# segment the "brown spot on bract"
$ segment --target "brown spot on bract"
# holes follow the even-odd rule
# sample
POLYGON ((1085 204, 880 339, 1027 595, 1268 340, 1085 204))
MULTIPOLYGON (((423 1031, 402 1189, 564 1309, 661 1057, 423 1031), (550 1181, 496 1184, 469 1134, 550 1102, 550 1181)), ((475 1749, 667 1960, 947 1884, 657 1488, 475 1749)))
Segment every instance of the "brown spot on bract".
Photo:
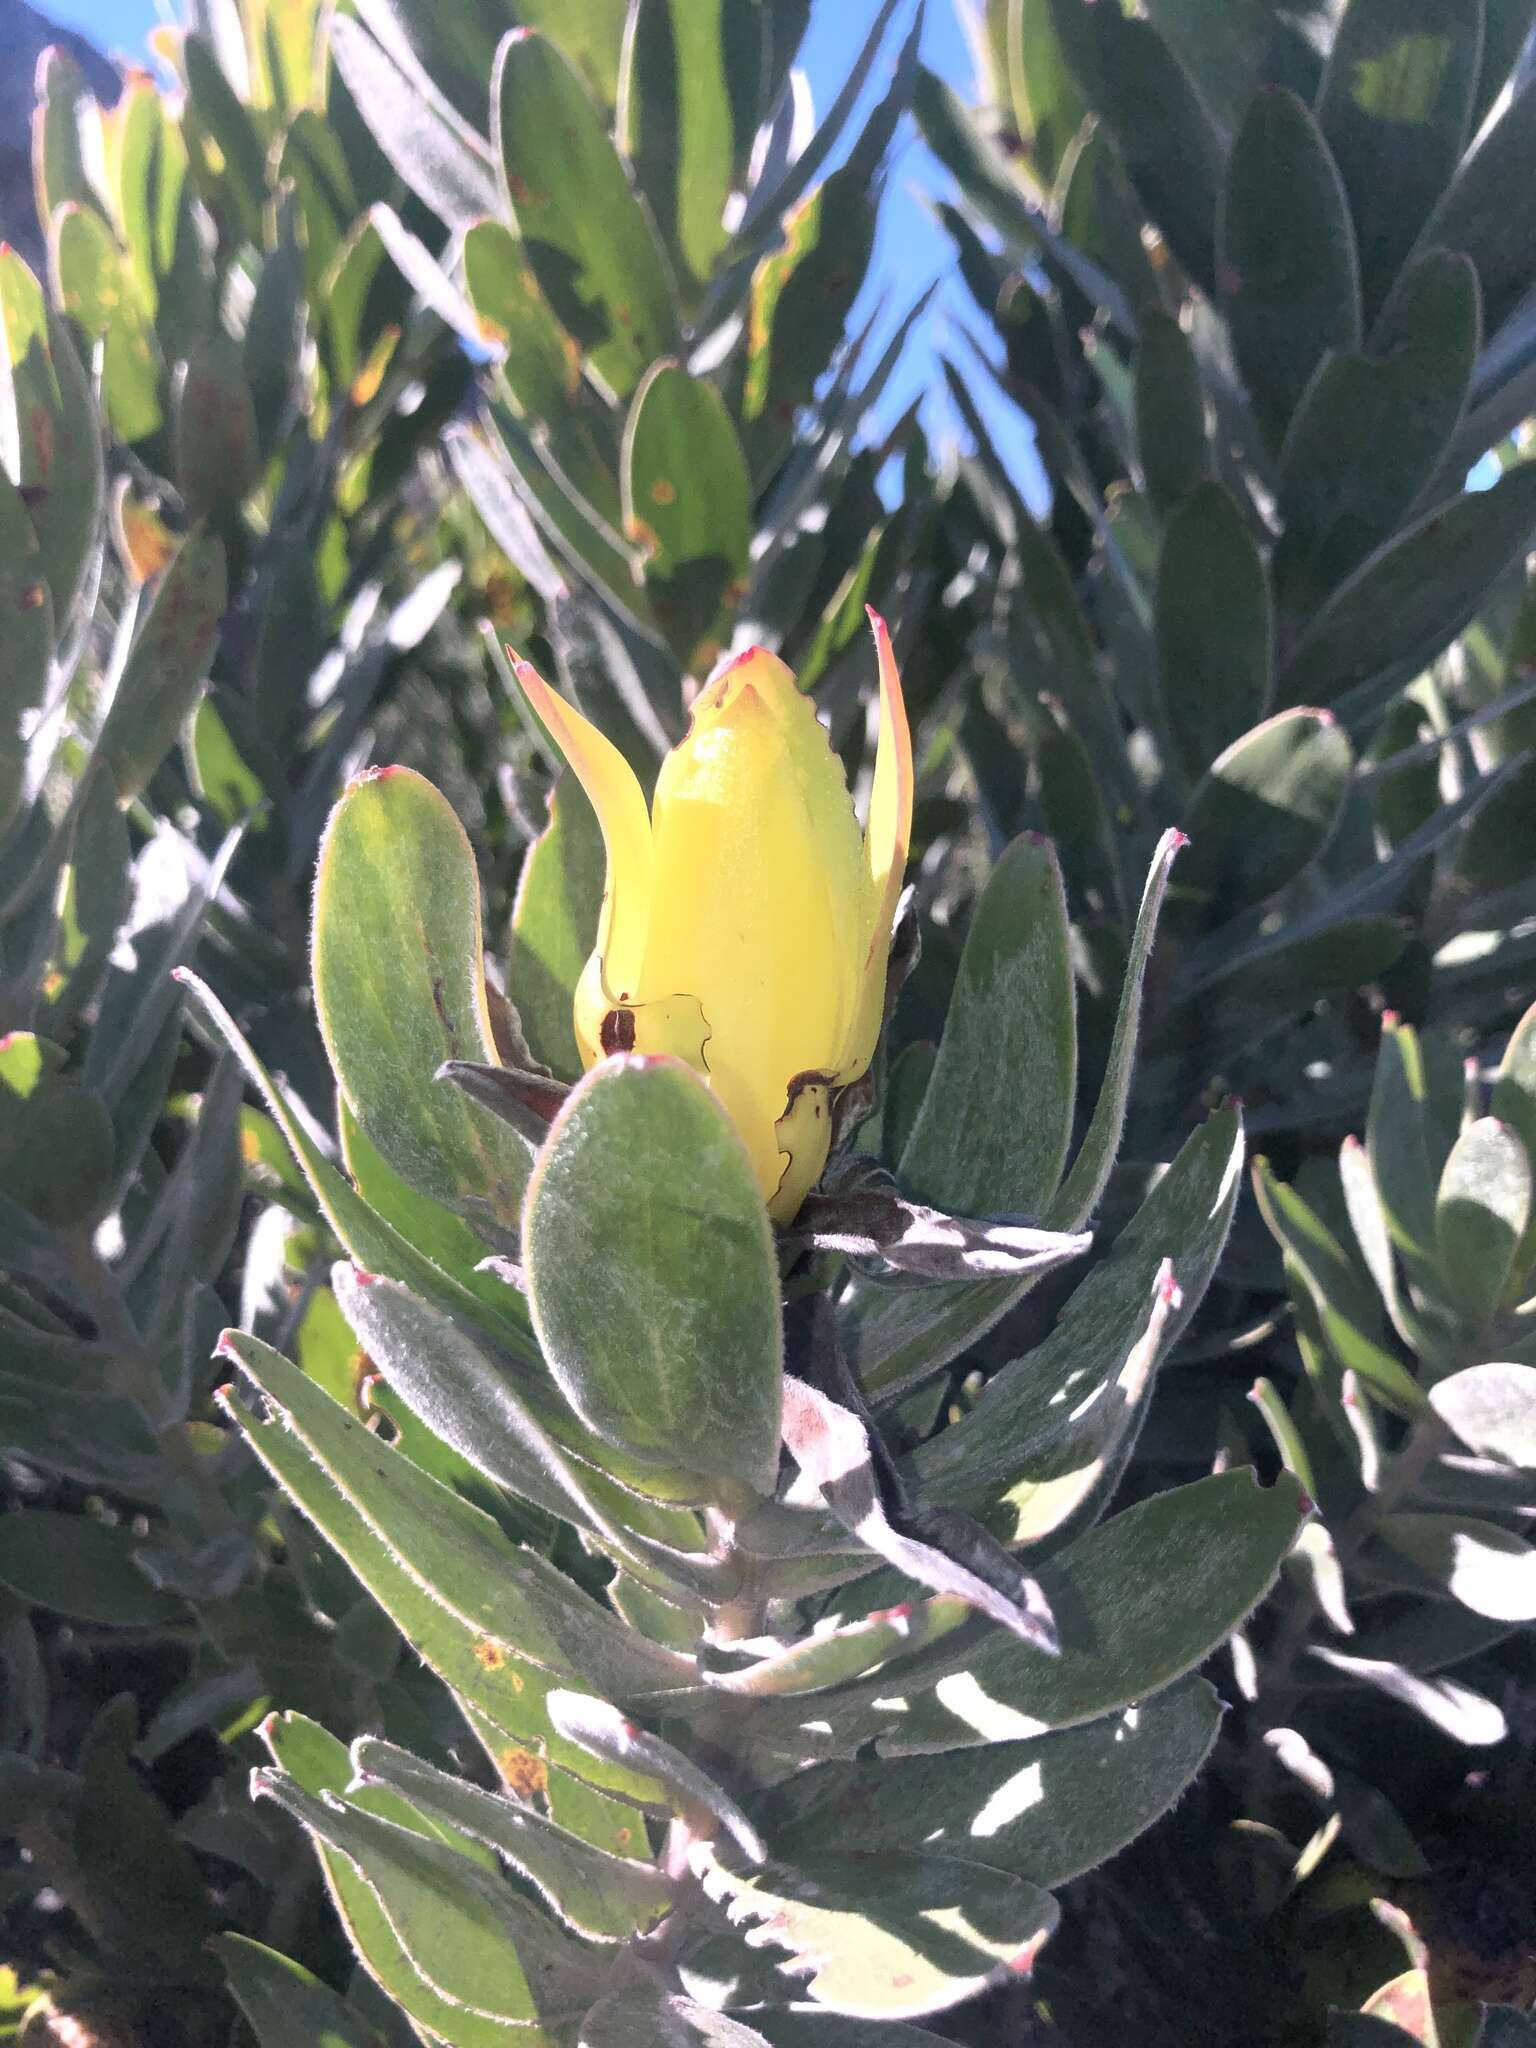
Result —
POLYGON ((45 602, 45 585, 37 579, 24 584, 18 593, 18 609, 25 611, 37 610, 45 602))
POLYGON ((649 497, 653 503, 660 506, 670 506, 676 502, 678 494, 676 486, 667 478, 657 478, 650 488, 649 497))
POLYGON ((518 1747, 510 1747, 501 1753, 497 1761, 500 1774, 509 1791, 515 1796, 529 1802, 545 1797, 549 1774, 544 1761, 532 1752, 518 1747))
POLYGON ((500 1670, 505 1665, 506 1653, 502 1646, 488 1638, 481 1637, 474 1645, 474 1655, 478 1663, 488 1671, 500 1670))
POLYGON ((603 1053, 608 1056, 633 1051, 636 1041, 636 1025, 633 1011, 616 1009, 605 1014, 600 1029, 600 1043, 603 1053))
POLYGON ((626 1826, 621 1826, 616 1830, 615 1839, 620 1848, 627 1849, 632 1839, 632 1830, 626 1826))

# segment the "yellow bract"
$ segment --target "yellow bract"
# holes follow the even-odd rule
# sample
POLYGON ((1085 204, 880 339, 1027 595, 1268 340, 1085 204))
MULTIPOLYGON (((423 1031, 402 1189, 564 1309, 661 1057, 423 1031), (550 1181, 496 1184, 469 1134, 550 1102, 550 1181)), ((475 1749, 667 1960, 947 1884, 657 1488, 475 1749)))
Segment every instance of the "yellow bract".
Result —
POLYGON ((729 663, 696 699, 688 735, 663 761, 650 811, 634 774, 613 745, 526 664, 516 664, 522 685, 594 805, 607 851, 607 881, 596 946, 577 992, 574 1027, 587 1066, 619 1050, 675 1054, 703 1074, 736 1123, 774 1220, 788 1222, 819 1177, 828 1156, 832 1091, 862 1075, 873 1055, 881 1021, 891 931, 910 838, 913 761, 900 686, 886 625, 871 613, 880 665, 880 733, 867 830, 861 835, 841 766, 809 701, 781 660, 757 648, 729 663))

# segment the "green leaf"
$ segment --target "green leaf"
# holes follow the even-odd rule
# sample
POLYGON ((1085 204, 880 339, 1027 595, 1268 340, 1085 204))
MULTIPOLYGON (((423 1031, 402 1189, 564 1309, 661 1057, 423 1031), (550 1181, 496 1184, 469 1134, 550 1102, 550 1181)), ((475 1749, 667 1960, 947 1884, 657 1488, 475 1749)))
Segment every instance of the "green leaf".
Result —
POLYGON ((0 616, 9 621, 5 662, 0 665, 0 834, 9 825, 22 795, 29 714, 39 708, 45 697, 54 636, 52 602, 44 571, 44 557, 20 491, 5 470, 0 467, 0 616))
POLYGON ((1033 833, 1016 840, 998 860, 972 918, 934 1071, 900 1163, 903 1190, 950 1213, 975 1217, 1041 1214, 1060 1183, 1071 1135, 1076 1083, 1075 1002, 1065 899, 1054 848, 1033 833))
POLYGON ((79 65, 66 49, 56 44, 44 48, 38 61, 32 115, 33 139, 33 170, 37 218, 46 228, 63 204, 84 205, 100 210, 100 199, 91 181, 90 158, 98 156, 102 145, 101 113, 94 96, 86 87, 79 65))
POLYGON ((62 1048, 30 1032, 12 1031, 0 1038, 0 1183, 7 1199, 50 1228, 68 1229, 98 1220, 110 1201, 114 1153, 111 1119, 99 1093, 63 1071, 67 1057, 62 1048))
POLYGON ((1233 0, 1214 12, 1201 0, 1149 0, 1146 11, 1189 71, 1207 104, 1222 124, 1235 127, 1250 99, 1253 87, 1276 30, 1267 0, 1233 0))
POLYGON ((190 1988, 217 1975, 203 1946, 214 1926, 208 1887, 188 1846, 173 1830, 171 1815, 134 1769, 128 1751, 138 1732, 138 1712, 131 1696, 124 1694, 101 1709, 86 1736, 80 1764, 85 1783, 73 1825, 63 1836, 71 1867, 89 1873, 96 1935, 108 1953, 138 1956, 144 1969, 190 1988))
POLYGON ((1148 1698, 1198 1666, 1267 1593, 1307 1511, 1294 1479, 1284 1473, 1266 1490, 1243 1468, 1143 1500, 1089 1531, 1037 1569, 1060 1632, 1061 1653, 1053 1658, 1022 1651, 1016 1638, 992 1629, 973 1647, 940 1640, 894 1673, 799 1701, 767 1701, 746 1717, 750 1738, 774 1754, 819 1760, 851 1757, 869 1741, 887 1758, 1027 1739, 1109 1714, 1148 1698))
POLYGON ((160 1502, 170 1490, 170 1475, 160 1446, 139 1404, 127 1398, 50 1385, 44 1400, 34 1379, 11 1372, 0 1372, 0 1444, 11 1455, 94 1488, 105 1488, 141 1501, 160 1502))
POLYGON ((708 282, 728 235, 723 220, 737 152, 734 114, 726 72, 727 42, 737 26, 723 0, 643 0, 631 13, 620 92, 624 115, 621 142, 662 233, 679 276, 695 288, 708 282))
POLYGON ((731 417, 717 391, 672 360, 663 360, 647 370, 634 395, 624 437, 622 479, 624 533, 639 548, 655 619, 684 666, 702 674, 717 658, 729 617, 746 586, 749 564, 751 493, 745 460, 731 417))
POLYGON ((102 392, 111 429, 120 441, 132 443, 157 432, 164 418, 161 394, 163 367, 155 334, 129 266, 101 215, 87 206, 72 204, 61 209, 52 222, 52 257, 62 308, 78 323, 90 344, 103 343, 102 392))
POLYGON ((1018 1967, 1021 1954, 1032 1957, 1054 1929, 1059 1911, 1049 1894, 987 1866, 924 1853, 891 1860, 860 1851, 824 1854, 742 1872, 732 1869, 708 1847, 701 1847, 697 1857, 704 1889, 727 1906, 734 1924, 759 1923, 756 1938, 788 1952, 783 1969, 801 1980, 813 2001, 834 2012, 875 2019, 915 2017, 946 2010, 1018 1967))
POLYGON ((1277 487, 1282 536, 1272 564, 1279 602, 1292 616, 1305 621, 1337 585, 1391 536, 1436 470, 1460 419, 1480 343, 1476 274, 1465 258, 1437 250, 1415 261, 1405 272, 1390 313, 1368 356, 1337 352, 1324 363, 1301 399, 1282 450, 1277 487))
MULTIPOLYGON (((621 1698, 634 1699, 689 1686, 692 1661, 665 1651, 625 1628, 539 1553, 509 1541, 490 1518, 377 1437, 287 1361, 257 1341, 228 1332, 223 1341, 225 1355, 232 1357, 335 1486, 439 1608, 438 1633, 453 1632, 480 1662, 494 1669, 515 1659, 555 1676, 595 1683, 621 1698)), ((246 1426, 259 1454, 274 1425, 246 1426)))
POLYGON ((1007 1544, 1038 1542, 1091 1499, 1105 1499, 1130 1452, 1158 1366, 1201 1301, 1224 1245, 1241 1183, 1243 1137, 1235 1109, 1216 1114, 1188 1141, 1104 1259, 1076 1289, 1049 1338, 996 1371, 969 1412, 916 1451, 910 1463, 919 1496, 975 1514, 1007 1544))
POLYGON ((1514 465, 1488 490, 1464 494, 1430 512, 1371 557, 1339 587, 1301 633, 1288 655, 1276 686, 1279 702, 1326 702, 1390 675, 1406 680, 1443 650, 1474 614, 1498 576, 1525 544, 1536 521, 1536 463, 1514 465))
MULTIPOLYGON (((334 1269, 336 1299, 375 1367, 439 1440, 493 1482, 542 1509, 587 1529, 649 1581, 660 1571, 666 1589, 676 1580, 707 1597, 712 1583, 696 1514, 635 1495, 593 1466, 594 1444, 581 1443, 581 1463, 574 1463, 549 1436, 536 1411, 540 1394, 548 1406, 548 1390, 527 1388, 511 1365, 444 1313, 397 1284, 375 1276, 365 1285, 345 1266, 334 1269)), ((640 1476, 618 1462, 625 1480, 640 1476)), ((678 1474, 678 1488, 686 1493, 690 1482, 678 1474)))
POLYGON ((420 74, 408 75, 398 61, 394 46, 387 50, 355 18, 339 13, 329 17, 329 46, 338 70, 379 149, 409 189, 451 229, 464 230, 499 209, 491 155, 450 105, 420 74))
POLYGON ((1451 249, 1469 257, 1478 271, 1485 332, 1493 337, 1514 313, 1530 288, 1529 242, 1524 232, 1523 209, 1506 204, 1509 192, 1525 190, 1536 169, 1536 84, 1527 83, 1469 156, 1426 222, 1418 246, 1451 249))
POLYGON ((847 166, 806 195, 785 218, 782 244, 764 256, 752 276, 741 399, 742 435, 754 477, 769 475, 792 440, 798 410, 813 402, 816 385, 845 336, 853 303, 867 272, 874 246, 875 210, 864 174, 847 166))
POLYGON ((1215 233, 1223 164, 1223 141, 1182 64, 1149 20, 1126 16, 1119 7, 1094 4, 1096 0, 1052 0, 1054 21, 1067 59, 1088 101, 1106 125, 1136 193, 1189 277, 1209 295, 1216 290, 1215 233))
POLYGON ((607 105, 613 105, 620 85, 620 56, 628 9, 627 0, 518 0, 517 15, 530 28, 548 34, 586 79, 591 88, 607 105))
MULTIPOLYGON (((842 1340, 867 1394, 886 1399, 911 1387, 953 1359, 1021 1299, 1027 1285, 1011 1280, 909 1290, 870 1287, 856 1294, 842 1318, 842 1340)), ((1130 945, 1106 1068, 1089 1126, 1072 1165, 1045 1214, 1046 1227, 1060 1231, 1081 1230, 1101 1199, 1118 1151, 1129 1098, 1140 1027, 1143 988, 1170 870, 1184 838, 1171 831, 1160 840, 1146 883, 1130 945)))
POLYGON ((172 422, 176 480, 191 517, 227 523, 235 518, 244 499, 258 479, 260 458, 258 426, 241 346, 221 327, 213 327, 191 343, 174 389, 172 422))
POLYGON ((1160 1817, 1184 1791, 1204 1763, 1214 1743, 1223 1708, 1210 1685, 1192 1676, 1141 1704, 1058 1733, 993 1743, 958 1754, 828 1764, 797 1773, 759 1799, 756 1811, 777 1852, 790 1861, 836 1848, 854 1836, 863 1852, 897 1858, 923 1849, 972 1856, 1045 1888, 1057 1887, 1106 1861, 1160 1817))
POLYGON ((332 1990, 292 1960, 240 1934, 226 1933, 214 1937, 213 1947, 225 1969, 234 1997, 261 2048, 385 2048, 378 2033, 332 1990))
POLYGON ((1532 1208, 1532 1162, 1516 1130, 1489 1115, 1466 1125, 1453 1147, 1440 1180, 1435 1207, 1435 1237, 1440 1274, 1450 1297, 1477 1326, 1486 1323, 1497 1310, 1510 1282, 1516 1254, 1530 1227, 1532 1208))
POLYGON ((1009 88, 1014 121, 1047 188, 1053 184, 1087 113, 1068 68, 1051 15, 1049 0, 1009 0, 1006 28, 1009 88))
POLYGON ((1516 1363, 1492 1362, 1463 1369, 1438 1382, 1430 1394, 1431 1406, 1464 1445, 1478 1455, 1500 1459, 1528 1471, 1536 1469, 1536 1367, 1516 1363))
POLYGON ((547 827, 524 858, 513 913, 506 985, 531 1053, 562 1079, 575 1080, 584 1067, 574 1033, 573 1010, 576 987, 594 944, 606 870, 603 841, 592 806, 572 776, 566 774, 550 790, 547 827))
MULTIPOLYGON (((553 1687, 549 1674, 516 1655, 485 1648, 476 1651, 476 1637, 409 1572, 391 1546, 338 1487, 316 1452, 282 1422, 262 1423, 224 1391, 218 1396, 221 1408, 241 1428, 262 1463, 453 1694, 492 1753, 505 1780, 546 1785, 556 1767, 575 1763, 586 1780, 631 1799, 649 1797, 650 1780, 616 1766, 595 1769, 582 1751, 557 1733, 546 1704, 553 1687)), ((223 1355, 263 1366, 278 1357, 255 1339, 229 1335, 223 1355)))
POLYGON ((262 265, 243 338, 243 365, 254 414, 261 457, 269 459, 289 425, 308 324, 305 296, 305 256, 297 234, 297 201, 287 193, 279 201, 276 244, 262 265))
POLYGON ((1435 1189, 1443 1167, 1432 1151, 1427 1075, 1418 1035, 1389 1016, 1385 1021, 1375 1071, 1366 1136, 1369 1163, 1393 1242, 1401 1250, 1427 1265, 1435 1242, 1435 1189))
POLYGON ((1216 928, 1289 886, 1323 852, 1339 823, 1350 789, 1355 758, 1346 733, 1328 712, 1299 708, 1277 714, 1242 735, 1217 756, 1191 796, 1186 816, 1190 842, 1171 890, 1170 921, 1185 929, 1216 928))
POLYGON ((211 693, 199 699, 184 736, 185 753, 192 787, 225 826, 233 827, 250 818, 262 830, 260 815, 269 807, 267 792, 255 771, 245 758, 211 693))
POLYGON ((1189 339, 1175 318, 1157 309, 1148 309, 1141 318, 1137 353, 1135 410, 1138 457, 1148 493, 1156 509, 1165 515, 1210 474, 1210 451, 1206 427, 1204 394, 1197 360, 1189 339))
POLYGON ((1221 484, 1211 481, 1196 488, 1171 511, 1165 524, 1157 571, 1155 625, 1160 693, 1187 772, 1197 774, 1215 751, 1237 740, 1263 717, 1272 698, 1273 630, 1269 584, 1263 560, 1235 501, 1221 484))
POLYGON ((1352 1371, 1392 1412, 1414 1419, 1425 1412, 1425 1397, 1408 1368, 1382 1343, 1380 1308, 1363 1275, 1327 1226, 1296 1189, 1277 1180, 1265 1159, 1255 1161, 1254 1183, 1261 1213, 1310 1295, 1320 1330, 1341 1371, 1352 1371))
POLYGON ((664 254, 586 88, 562 52, 543 35, 513 31, 501 42, 492 83, 493 141, 501 166, 504 194, 539 282, 551 305, 598 375, 619 399, 627 398, 650 363, 676 348, 677 318, 664 254))
POLYGON ((413 1967, 448 2005, 468 2007, 473 2014, 525 2029, 546 2019, 555 2022, 578 2007, 598 1986, 583 1953, 557 1934, 538 1910, 447 1842, 434 1841, 337 1794, 316 1798, 283 1773, 262 1769, 253 1774, 252 1795, 271 1797, 319 1842, 348 1860, 371 1893, 413 1967))
POLYGON ((649 1811, 674 1814, 687 1822, 694 1837, 713 1835, 720 1827, 750 1861, 761 1863, 765 1853, 760 1839, 742 1809, 717 1780, 671 1744, 635 1725, 611 1704, 582 1693, 560 1690, 550 1693, 549 1710, 553 1725, 586 1756, 623 1773, 638 1789, 623 1795, 649 1811))
POLYGON ((669 1995, 658 1982, 644 1981, 606 1996, 586 2014, 581 2024, 578 2048, 653 2048, 664 2042, 667 2048, 770 2048, 766 2037, 755 2028, 679 1995, 669 1995))
POLYGON ((224 207, 231 211, 241 238, 258 246, 262 243, 262 212, 267 183, 263 146, 250 110, 232 87, 209 40, 203 34, 189 33, 182 39, 180 55, 187 83, 184 125, 190 139, 202 132, 214 143, 220 163, 217 186, 224 207))
MULTIPOLYGON (((1531 1005, 1514 1028, 1497 1071, 1490 1101, 1491 1113, 1517 1132, 1531 1161, 1536 1162, 1536 1004, 1531 1005)), ((1536 1259, 1536 1217, 1534 1213, 1516 1257, 1518 1268, 1524 1274, 1536 1259)))
MULTIPOLYGON (((408 1954, 380 1896, 352 1860, 317 1838, 315 1845, 339 1919, 364 1964, 391 1998, 441 2040, 466 2048, 552 2048, 547 2036, 525 2025, 515 2025, 476 2013, 446 1998, 424 1978, 408 1954)), ((293 1712, 270 1716, 259 1733, 287 1780, 312 1801, 340 1797, 352 1780, 348 1750, 320 1726, 293 1712)))
POLYGON ((223 542, 199 527, 183 541, 154 591, 147 614, 133 640, 97 744, 122 804, 141 794, 198 701, 216 648, 227 597, 226 562, 223 542))
MULTIPOLYGON (((175 978, 190 990, 213 1030, 232 1048, 250 1082, 260 1091, 328 1222, 351 1256, 366 1270, 390 1276, 496 1336, 497 1341, 529 1365, 537 1365, 537 1354, 521 1304, 506 1286, 487 1275, 462 1280, 434 1259, 440 1243, 432 1240, 424 1250, 375 1209, 323 1152, 305 1123, 301 1121, 217 998, 194 976, 182 969, 175 978)), ((361 1160, 355 1170, 365 1179, 367 1168, 361 1160)))
POLYGON ((605 408, 582 377, 582 352, 556 317, 533 272, 526 246, 503 222, 486 219, 470 229, 464 244, 464 288, 485 330, 506 345, 503 374, 522 419, 548 447, 551 465, 597 518, 617 530, 621 513, 614 432, 605 408))
POLYGON ((1463 0, 1350 0, 1334 38, 1319 103, 1319 118, 1348 194, 1359 246, 1362 294, 1368 322, 1383 304, 1421 227, 1449 184, 1465 145, 1481 55, 1482 9, 1463 0))
POLYGON ((170 103, 146 77, 127 84, 119 108, 121 142, 118 175, 123 242, 144 303, 157 316, 164 302, 168 329, 194 330, 209 317, 208 290, 188 179, 188 152, 170 103))
POLYGON ((562 1109, 535 1167, 524 1218, 524 1251, 533 1318, 552 1374, 574 1410, 597 1436, 641 1463, 695 1472, 727 1490, 744 1486, 771 1493, 778 1462, 782 1348, 777 1267, 767 1217, 743 1148, 725 1112, 691 1070, 676 1061, 620 1056, 593 1070, 562 1109), (587 1251, 595 1241, 605 1248, 600 1268, 594 1268, 587 1251))
POLYGON ((55 634, 66 635, 97 549, 104 502, 103 458, 96 409, 86 377, 62 319, 49 308, 34 276, 14 249, 0 248, 0 315, 6 348, 0 360, 0 466, 22 490, 41 553, 43 574, 51 594, 55 634))
POLYGON ((29 1507, 0 1517, 0 1583, 29 1606, 46 1607, 70 1620, 120 1628, 156 1627, 185 1614, 182 1601, 157 1591, 132 1559, 139 1539, 127 1524, 109 1524, 84 1515, 29 1507))
POLYGON ((1401 1512, 1380 1516, 1375 1527, 1376 1542, 1410 1563, 1416 1582, 1427 1584, 1484 1618, 1519 1623, 1536 1619, 1536 1551, 1501 1526, 1467 1517, 1401 1512))
POLYGON ((1221 279, 1237 362, 1271 446, 1279 447, 1297 405, 1316 368, 1330 352, 1358 349, 1362 332, 1355 238, 1341 178, 1315 119, 1300 99, 1280 86, 1268 86, 1253 96, 1233 143, 1221 215, 1221 279))
POLYGON ((328 1054, 347 1103, 384 1160, 408 1185, 457 1212, 504 1249, 514 1241, 530 1161, 527 1145, 510 1127, 435 1075, 447 1059, 498 1064, 484 982, 478 873, 467 838, 446 799, 421 776, 406 768, 371 769, 351 784, 332 815, 322 842, 316 881, 313 956, 316 1002, 328 1054))
POLYGON ((653 1863, 615 1856, 595 1848, 561 1828, 534 1809, 440 1771, 398 1747, 370 1736, 354 1743, 351 1762, 361 1784, 382 1784, 400 1795, 422 1816, 484 1843, 521 1873, 556 1914, 581 1936, 603 1942, 625 1941, 654 1927, 677 1904, 676 1887, 653 1863))

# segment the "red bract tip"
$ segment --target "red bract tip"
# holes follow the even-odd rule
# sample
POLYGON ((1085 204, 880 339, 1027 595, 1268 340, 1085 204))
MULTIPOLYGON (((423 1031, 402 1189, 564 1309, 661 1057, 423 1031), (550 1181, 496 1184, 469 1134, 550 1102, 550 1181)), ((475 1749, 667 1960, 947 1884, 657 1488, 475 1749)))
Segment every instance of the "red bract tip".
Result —
POLYGON ((744 665, 765 657, 768 651, 755 643, 727 660, 717 673, 721 677, 728 675, 744 665))
POLYGON ((1169 1267, 1160 1279, 1159 1296, 1161 1304, 1171 1311, 1175 1311, 1181 1307, 1183 1299, 1182 1290, 1171 1267, 1169 1267))
POLYGON ((1394 1031, 1401 1027, 1401 1014, 1394 1009, 1384 1009, 1381 1015, 1381 1020, 1383 1031, 1394 1031))
POLYGON ((1304 1489, 1299 1489, 1299 1521, 1305 1521, 1316 1512, 1316 1503, 1304 1489))
POLYGON ((1170 834, 1170 851, 1177 852, 1187 848, 1191 843, 1189 835, 1176 827, 1170 834))
POLYGON ((238 1365, 241 1362, 233 1340, 238 1333, 231 1328, 227 1328, 220 1335, 212 1355, 238 1365))
POLYGON ((353 1274, 358 1286, 369 1287, 377 1283, 381 1276, 358 1266, 353 1265, 353 1274))

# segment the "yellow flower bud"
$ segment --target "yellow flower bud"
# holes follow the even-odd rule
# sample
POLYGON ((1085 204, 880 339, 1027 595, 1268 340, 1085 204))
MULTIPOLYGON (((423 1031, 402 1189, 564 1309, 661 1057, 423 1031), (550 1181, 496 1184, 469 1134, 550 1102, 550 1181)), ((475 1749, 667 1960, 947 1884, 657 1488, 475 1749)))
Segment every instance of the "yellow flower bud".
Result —
POLYGON ((607 880, 596 945, 575 997, 575 1032, 587 1066, 621 1050, 678 1055, 703 1075, 735 1121, 773 1219, 790 1220, 827 1163, 833 1091, 863 1075, 872 1058, 881 1022, 890 938, 910 837, 913 777, 906 717, 888 631, 872 612, 880 669, 880 730, 868 825, 861 835, 842 769, 812 704, 777 657, 756 648, 727 664, 697 697, 687 735, 662 763, 650 809, 623 755, 523 662, 518 679, 594 805, 607 849, 607 880))

